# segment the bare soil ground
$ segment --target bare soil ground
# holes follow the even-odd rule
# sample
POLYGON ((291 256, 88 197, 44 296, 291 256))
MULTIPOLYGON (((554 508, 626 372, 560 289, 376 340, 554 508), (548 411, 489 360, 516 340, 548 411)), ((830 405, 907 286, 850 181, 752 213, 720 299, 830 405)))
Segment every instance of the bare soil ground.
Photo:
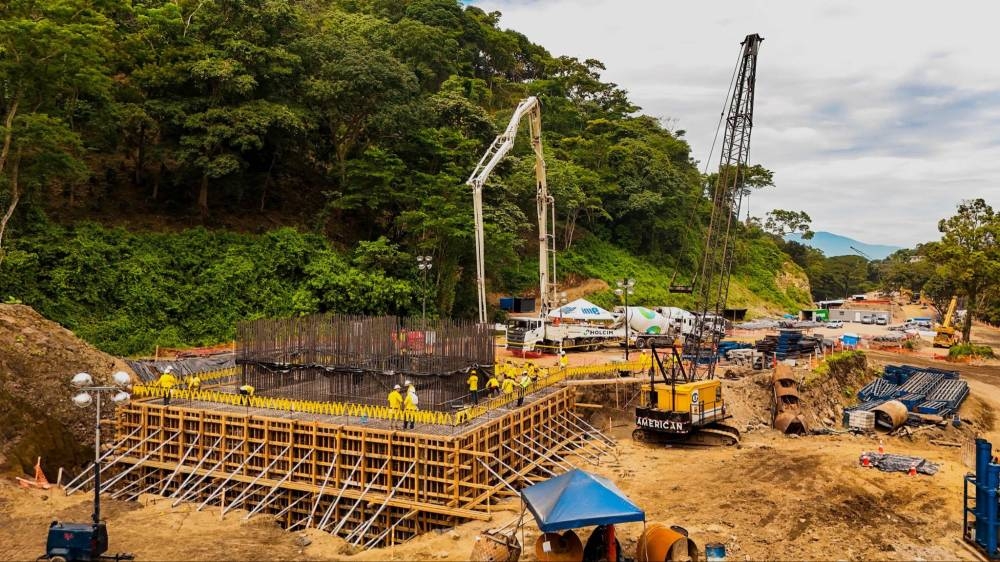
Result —
MULTIPOLYGON (((962 408, 963 426, 923 432, 908 438, 889 438, 883 441, 888 452, 922 456, 942 465, 937 475, 911 477, 901 473, 883 473, 857 466, 860 453, 878 447, 878 438, 844 434, 791 438, 758 426, 767 419, 766 374, 726 382, 726 394, 735 414, 732 424, 746 431, 741 447, 684 449, 632 443, 628 414, 614 416, 611 434, 618 439, 617 458, 607 458, 598 466, 584 464, 580 467, 607 476, 646 511, 647 519, 685 527, 697 543, 725 542, 730 559, 891 560, 974 559, 960 539, 962 520, 962 478, 969 469, 963 464, 961 449, 930 444, 930 438, 960 442, 980 433, 1000 446, 1000 424, 995 423, 1000 401, 1000 368, 993 365, 955 365, 969 381, 973 392, 962 408)), ((188 503, 171 509, 168 502, 146 495, 140 502, 126 503, 108 499, 104 503, 113 551, 131 551, 148 560, 468 560, 478 532, 516 519, 520 506, 512 501, 489 522, 473 522, 442 533, 432 533, 394 547, 352 554, 340 539, 311 530, 304 534, 312 543, 302 547, 302 533, 284 532, 263 516, 244 521, 245 513, 231 512, 222 519, 217 508, 200 511, 188 503)), ((87 521, 91 509, 89 495, 17 489, 7 477, 0 486, 0 551, 6 559, 32 559, 42 553, 47 525, 52 520, 87 521)), ((839 399, 820 404, 820 394, 837 394, 831 386, 819 385, 805 393, 819 405, 815 418, 821 423, 839 399)), ((946 364, 929 358, 870 352, 871 362, 946 364)), ((582 364, 622 357, 620 350, 570 355, 571 364, 582 364)), ((632 555, 641 524, 619 525, 619 536, 628 555, 632 555)), ((520 536, 526 546, 522 560, 532 560, 537 528, 529 522, 520 536)), ((579 531, 585 541, 589 529, 579 531)))
POLYGON ((57 466, 76 466, 92 455, 94 409, 80 410, 71 404, 71 397, 77 392, 70 384, 71 376, 82 371, 90 372, 97 382, 106 382, 112 373, 118 370, 130 371, 124 362, 95 349, 58 324, 47 320, 28 306, 0 304, 0 472, 29 470, 39 455, 47 460, 48 476, 54 479, 57 466))

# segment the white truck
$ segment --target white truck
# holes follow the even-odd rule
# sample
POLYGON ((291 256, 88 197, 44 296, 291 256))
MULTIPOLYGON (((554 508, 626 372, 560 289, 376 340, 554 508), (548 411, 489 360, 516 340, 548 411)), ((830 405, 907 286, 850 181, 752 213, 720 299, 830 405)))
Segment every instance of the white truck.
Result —
POLYGON ((561 349, 582 351, 597 350, 607 343, 616 343, 624 337, 624 329, 584 323, 563 322, 558 319, 545 318, 537 317, 512 317, 507 322, 507 347, 511 350, 519 350, 523 352, 542 351, 554 352, 561 349))

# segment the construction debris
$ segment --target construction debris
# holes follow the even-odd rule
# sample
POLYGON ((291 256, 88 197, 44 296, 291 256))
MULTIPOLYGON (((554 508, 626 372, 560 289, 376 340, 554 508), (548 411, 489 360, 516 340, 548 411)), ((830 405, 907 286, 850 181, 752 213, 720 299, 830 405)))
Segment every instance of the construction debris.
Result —
POLYGON ((859 460, 859 465, 873 467, 885 472, 900 472, 909 473, 915 470, 915 472, 928 475, 935 475, 939 469, 939 465, 931 462, 924 458, 920 457, 882 453, 869 451, 862 454, 859 460))

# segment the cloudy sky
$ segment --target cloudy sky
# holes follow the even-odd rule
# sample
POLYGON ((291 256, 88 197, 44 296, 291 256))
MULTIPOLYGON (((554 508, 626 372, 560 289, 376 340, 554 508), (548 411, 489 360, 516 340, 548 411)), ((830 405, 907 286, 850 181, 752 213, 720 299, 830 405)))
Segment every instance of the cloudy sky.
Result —
POLYGON ((603 79, 622 85, 645 113, 666 119, 672 129, 684 129, 696 159, 705 162, 743 36, 756 32, 765 38, 760 52, 751 160, 775 171, 776 188, 750 198, 751 215, 760 216, 774 208, 806 211, 813 218, 813 229, 835 232, 869 243, 908 246, 939 238, 936 221, 952 214, 960 200, 982 196, 995 208, 1000 207, 1000 55, 995 39, 1000 3, 962 2, 951 4, 905 1, 853 2, 807 2, 792 0, 670 2, 626 0, 474 0, 481 9, 502 12, 501 26, 519 31, 554 54, 599 59, 608 67, 603 79))

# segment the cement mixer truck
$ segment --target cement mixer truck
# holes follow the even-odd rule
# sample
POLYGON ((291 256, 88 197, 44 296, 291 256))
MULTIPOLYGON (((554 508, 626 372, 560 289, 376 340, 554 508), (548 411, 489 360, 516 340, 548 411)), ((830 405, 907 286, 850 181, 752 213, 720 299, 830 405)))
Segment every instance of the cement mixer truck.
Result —
POLYGON ((619 325, 624 326, 627 315, 630 345, 640 349, 648 348, 653 343, 658 347, 668 347, 673 345, 675 339, 681 333, 679 325, 655 310, 643 307, 628 306, 626 315, 626 307, 615 307, 615 312, 619 317, 620 321, 619 325))

